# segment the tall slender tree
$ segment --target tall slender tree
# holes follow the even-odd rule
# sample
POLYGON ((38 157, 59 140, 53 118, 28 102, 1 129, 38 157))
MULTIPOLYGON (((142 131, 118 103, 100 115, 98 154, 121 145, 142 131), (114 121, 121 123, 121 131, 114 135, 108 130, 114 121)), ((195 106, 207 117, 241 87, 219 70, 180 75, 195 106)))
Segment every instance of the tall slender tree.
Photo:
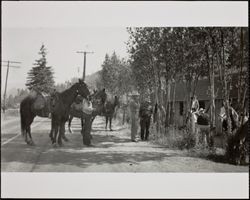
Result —
POLYGON ((51 91, 54 86, 54 82, 53 71, 51 66, 47 66, 47 58, 46 60, 47 51, 44 45, 45 44, 43 44, 40 49, 40 50, 38 54, 42 57, 35 61, 34 66, 28 73, 28 75, 26 85, 27 86, 29 90, 35 90, 40 92, 44 92, 48 93, 51 92, 51 91))

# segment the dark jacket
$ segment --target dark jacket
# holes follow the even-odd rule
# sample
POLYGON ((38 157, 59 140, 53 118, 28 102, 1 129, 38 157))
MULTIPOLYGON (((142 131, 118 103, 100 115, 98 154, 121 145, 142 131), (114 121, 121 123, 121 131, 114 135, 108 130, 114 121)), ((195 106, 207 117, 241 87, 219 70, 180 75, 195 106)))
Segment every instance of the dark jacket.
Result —
POLYGON ((140 118, 145 118, 149 117, 150 118, 153 112, 153 108, 150 102, 145 101, 140 104, 139 115, 140 118))

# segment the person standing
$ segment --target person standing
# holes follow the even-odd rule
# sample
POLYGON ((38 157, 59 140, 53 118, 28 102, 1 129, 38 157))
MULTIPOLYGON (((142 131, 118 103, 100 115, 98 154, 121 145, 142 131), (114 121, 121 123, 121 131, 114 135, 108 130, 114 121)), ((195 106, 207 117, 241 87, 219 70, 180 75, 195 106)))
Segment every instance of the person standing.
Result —
POLYGON ((147 141, 148 140, 149 132, 151 117, 151 116, 153 112, 153 107, 152 107, 150 99, 147 99, 141 103, 139 112, 140 122, 141 134, 141 138, 142 142, 143 140, 147 141))
POLYGON ((196 95, 194 95, 191 99, 192 102, 191 107, 191 111, 192 113, 200 111, 199 110, 199 102, 196 95))
MULTIPOLYGON (((237 113, 231 105, 229 101, 229 112, 231 124, 232 131, 236 130, 238 126, 238 121, 239 117, 237 113)), ((220 110, 220 114, 219 115, 221 120, 222 126, 223 131, 227 131, 227 127, 228 127, 226 115, 225 103, 226 103, 224 99, 222 105, 222 106, 220 110)))
POLYGON ((138 127, 139 121, 139 93, 135 92, 133 92, 131 96, 131 100, 129 104, 130 115, 131 123, 131 141, 136 142, 138 141, 136 139, 138 127))

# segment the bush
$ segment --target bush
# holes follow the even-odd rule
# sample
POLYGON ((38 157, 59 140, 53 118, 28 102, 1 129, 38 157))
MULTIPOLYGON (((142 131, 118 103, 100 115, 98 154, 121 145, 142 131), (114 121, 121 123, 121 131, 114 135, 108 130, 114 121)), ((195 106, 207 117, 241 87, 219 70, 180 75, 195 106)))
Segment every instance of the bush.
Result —
MULTIPOLYGON (((155 142, 161 144, 161 145, 165 145, 171 148, 184 149, 189 149, 194 147, 195 145, 195 138, 193 134, 191 134, 185 129, 180 130, 176 128, 172 127, 171 127, 166 130, 166 134, 159 134, 159 136, 155 137, 155 142)), ((155 132, 154 135, 157 135, 155 132)))

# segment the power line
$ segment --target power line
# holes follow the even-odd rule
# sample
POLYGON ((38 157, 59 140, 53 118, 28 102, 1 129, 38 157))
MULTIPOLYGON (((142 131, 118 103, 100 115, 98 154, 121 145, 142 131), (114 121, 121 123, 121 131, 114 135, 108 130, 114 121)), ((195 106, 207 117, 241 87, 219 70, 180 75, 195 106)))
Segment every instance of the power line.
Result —
POLYGON ((8 63, 0 66, 5 67, 7 67, 6 77, 5 86, 4 94, 3 105, 3 113, 5 113, 6 107, 6 94, 7 88, 8 78, 9 70, 10 66, 12 68, 20 68, 20 66, 16 66, 10 65, 10 63, 21 64, 21 62, 13 61, 2 61, 0 62, 6 63, 8 63))
POLYGON ((21 62, 13 61, 2 61, 0 62, 12 63, 21 64, 21 62))

